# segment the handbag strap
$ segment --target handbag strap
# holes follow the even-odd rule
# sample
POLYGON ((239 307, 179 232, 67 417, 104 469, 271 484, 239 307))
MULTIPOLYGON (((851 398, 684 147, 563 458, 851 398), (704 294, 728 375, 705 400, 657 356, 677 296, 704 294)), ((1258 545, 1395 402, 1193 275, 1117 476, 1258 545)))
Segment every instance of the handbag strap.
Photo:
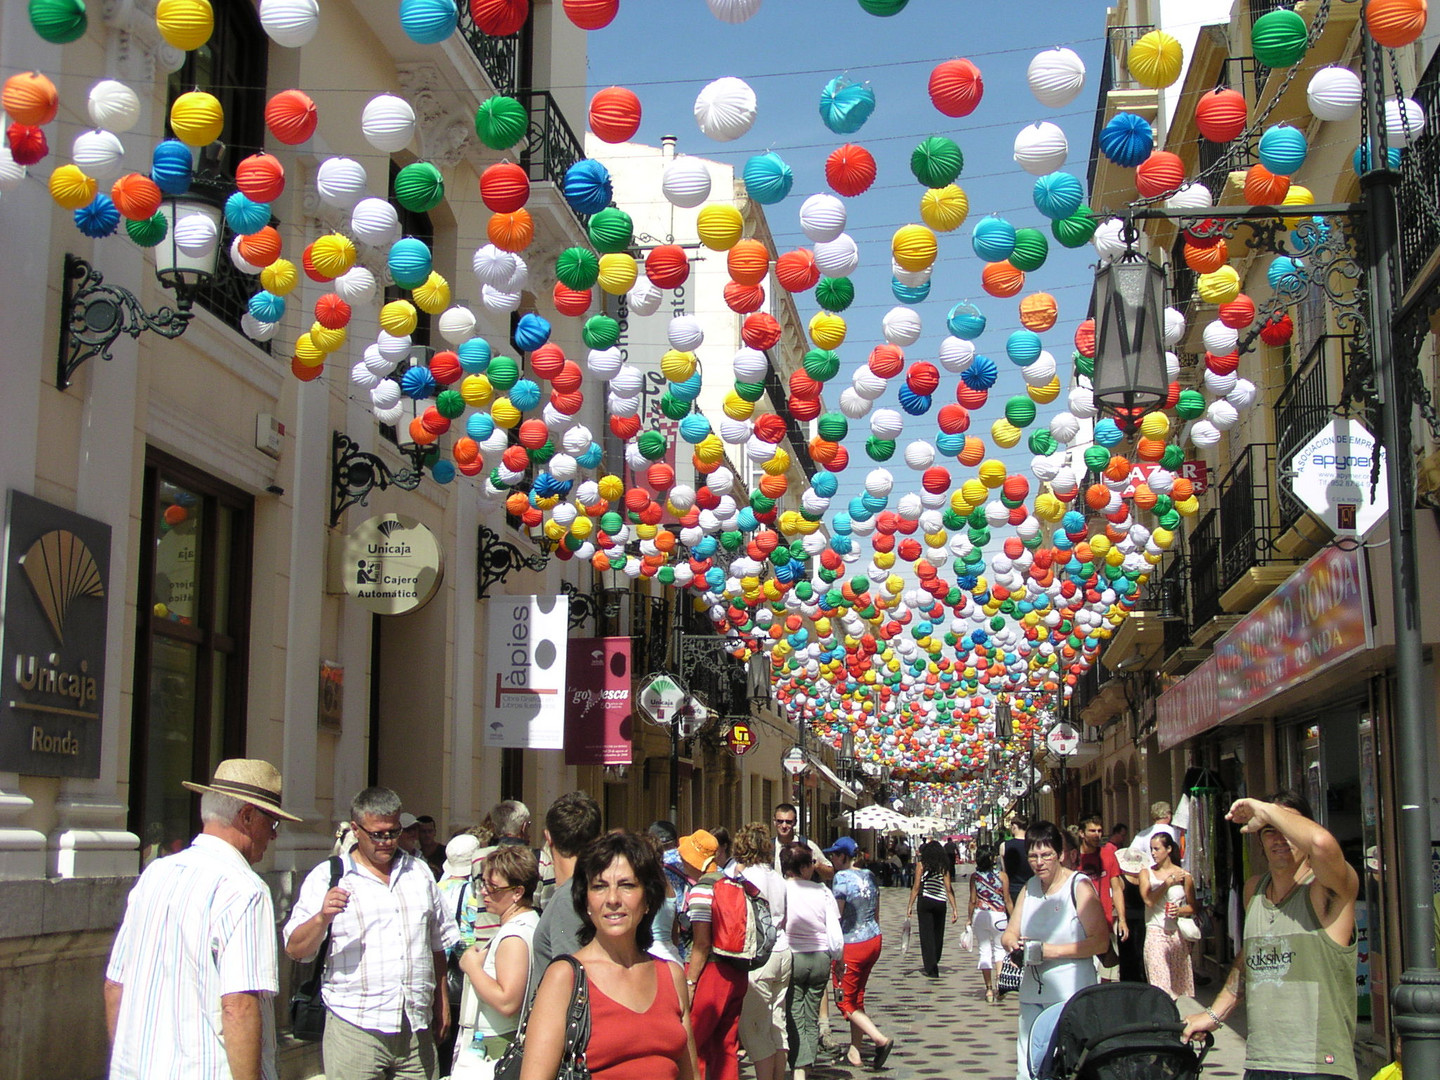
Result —
MULTIPOLYGON (((591 1032, 591 1023, 588 980, 583 966, 573 955, 565 954, 551 960, 551 965, 564 961, 572 967, 574 980, 566 1017, 565 1045, 561 1059, 562 1065, 569 1059, 578 1061, 583 1064, 591 1032)), ((523 1053, 530 1017, 533 1011, 534 998, 532 997, 525 1015, 516 1034, 513 1046, 523 1053)))
MULTIPOLYGON (((323 979, 324 970, 331 942, 332 926, 327 925, 326 932, 315 957, 311 974, 300 987, 300 991, 312 996, 317 993, 323 979)), ((330 866, 330 877, 327 891, 336 887, 343 873, 343 865, 340 856, 331 856, 329 860, 330 866)))

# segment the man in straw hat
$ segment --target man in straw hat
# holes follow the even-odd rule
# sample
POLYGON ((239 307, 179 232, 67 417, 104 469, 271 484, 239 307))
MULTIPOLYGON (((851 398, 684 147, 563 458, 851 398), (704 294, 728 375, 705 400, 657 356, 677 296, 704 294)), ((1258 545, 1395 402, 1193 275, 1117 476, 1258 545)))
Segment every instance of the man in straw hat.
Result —
POLYGON ((107 1026, 112 1047, 109 1078, 116 1080, 182 1075, 193 1080, 274 1080, 276 1076, 273 996, 279 991, 274 912, 269 889, 251 867, 260 862, 281 821, 301 820, 281 809, 281 774, 264 760, 232 759, 220 763, 210 784, 184 783, 185 788, 200 793, 201 832, 186 850, 151 863, 136 881, 112 950, 104 987, 107 1026))

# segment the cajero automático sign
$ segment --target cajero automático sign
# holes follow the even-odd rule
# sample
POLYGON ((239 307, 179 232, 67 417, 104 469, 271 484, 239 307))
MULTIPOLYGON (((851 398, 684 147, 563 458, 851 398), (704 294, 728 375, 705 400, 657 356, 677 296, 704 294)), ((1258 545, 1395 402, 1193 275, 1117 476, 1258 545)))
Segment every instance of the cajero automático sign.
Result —
POLYGON ((419 610, 434 596, 443 578, 443 554, 435 535, 425 526, 414 519, 393 514, 369 518, 348 535, 344 544, 342 572, 347 595, 369 610, 380 615, 405 615, 419 610))

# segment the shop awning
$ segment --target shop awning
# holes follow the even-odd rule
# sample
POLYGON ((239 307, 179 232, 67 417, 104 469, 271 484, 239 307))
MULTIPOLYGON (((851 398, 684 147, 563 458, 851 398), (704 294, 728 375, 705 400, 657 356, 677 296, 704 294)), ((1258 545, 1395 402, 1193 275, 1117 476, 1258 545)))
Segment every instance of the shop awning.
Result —
POLYGON ((831 784, 839 792, 842 806, 855 807, 859 804, 856 796, 849 784, 845 782, 819 758, 813 755, 807 755, 809 762, 815 769, 818 775, 831 784))

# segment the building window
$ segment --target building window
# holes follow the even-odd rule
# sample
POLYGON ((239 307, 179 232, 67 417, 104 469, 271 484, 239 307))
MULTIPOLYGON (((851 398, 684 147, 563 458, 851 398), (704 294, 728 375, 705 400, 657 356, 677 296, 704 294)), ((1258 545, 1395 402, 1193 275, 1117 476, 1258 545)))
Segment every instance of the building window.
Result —
POLYGON ((198 797, 181 788, 182 781, 208 778, 222 758, 243 753, 252 502, 248 497, 153 450, 147 456, 142 517, 132 755, 131 829, 142 838, 142 863, 185 847, 198 827, 198 797))

